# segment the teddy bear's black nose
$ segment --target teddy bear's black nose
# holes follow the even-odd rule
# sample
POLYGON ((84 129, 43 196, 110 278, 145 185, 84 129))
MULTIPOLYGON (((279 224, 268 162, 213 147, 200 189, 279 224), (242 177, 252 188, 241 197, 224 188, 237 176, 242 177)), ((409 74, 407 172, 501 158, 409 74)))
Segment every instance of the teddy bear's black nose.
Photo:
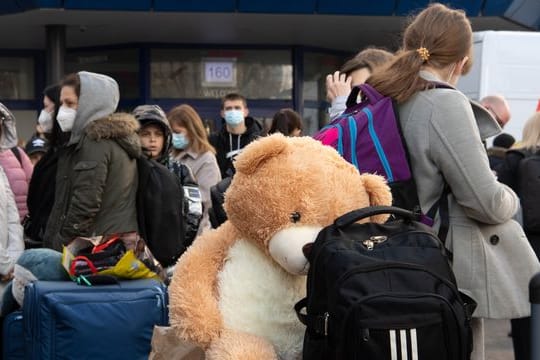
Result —
POLYGON ((312 249, 313 243, 306 243, 302 248, 303 253, 306 258, 308 258, 312 249))

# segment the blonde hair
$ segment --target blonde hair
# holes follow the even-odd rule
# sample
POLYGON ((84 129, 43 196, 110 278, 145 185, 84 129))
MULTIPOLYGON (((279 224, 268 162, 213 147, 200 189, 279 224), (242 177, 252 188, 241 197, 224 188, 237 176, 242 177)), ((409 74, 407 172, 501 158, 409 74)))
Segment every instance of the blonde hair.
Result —
POLYGON ((173 108, 167 115, 171 128, 174 124, 186 128, 190 141, 190 149, 199 154, 209 151, 214 154, 216 153, 214 147, 209 143, 207 133, 201 118, 194 108, 187 104, 183 104, 173 108))
MULTIPOLYGON (((464 11, 451 9, 439 3, 435 3, 430 5, 415 17, 404 32, 402 48, 396 54, 392 60, 369 78, 367 82, 384 95, 392 97, 399 103, 403 103, 416 93, 433 86, 427 81, 420 77, 419 72, 424 64, 437 69, 442 69, 467 57, 472 58, 472 27, 464 11)), ((471 65, 471 59, 464 65, 463 74, 467 73, 471 65)))
POLYGON ((533 150, 538 147, 540 147, 540 112, 537 112, 531 116, 526 122, 523 129, 522 134, 522 140, 520 143, 520 147, 533 150))

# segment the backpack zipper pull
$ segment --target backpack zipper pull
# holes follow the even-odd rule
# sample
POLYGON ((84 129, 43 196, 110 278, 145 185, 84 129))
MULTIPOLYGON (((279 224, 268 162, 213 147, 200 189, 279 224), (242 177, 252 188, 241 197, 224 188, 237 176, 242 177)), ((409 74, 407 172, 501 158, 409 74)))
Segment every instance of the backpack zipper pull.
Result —
POLYGON ((382 235, 380 236, 371 236, 369 239, 365 240, 362 241, 363 245, 366 246, 367 250, 371 251, 372 249, 373 251, 374 246, 387 240, 387 236, 382 235))
POLYGON ((365 247, 366 245, 367 250, 369 251, 373 250, 374 246, 374 244, 375 244, 373 240, 369 239, 367 240, 363 240, 363 242, 362 242, 365 247))
POLYGON ((362 339, 364 342, 368 342, 370 339, 370 332, 368 328, 363 328, 362 330, 361 328, 361 333, 362 339))

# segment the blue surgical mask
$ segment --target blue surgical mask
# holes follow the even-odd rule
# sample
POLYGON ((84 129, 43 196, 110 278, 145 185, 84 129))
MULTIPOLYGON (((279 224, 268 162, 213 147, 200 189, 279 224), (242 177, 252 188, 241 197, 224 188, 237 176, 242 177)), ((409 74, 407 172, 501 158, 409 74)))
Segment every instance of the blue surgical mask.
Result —
POLYGON ((189 140, 184 133, 173 133, 172 136, 172 144, 175 149, 182 150, 187 148, 189 144, 189 140))
POLYGON ((241 124, 244 120, 244 114, 242 110, 229 110, 225 111, 225 120, 228 125, 232 127, 236 127, 241 124))

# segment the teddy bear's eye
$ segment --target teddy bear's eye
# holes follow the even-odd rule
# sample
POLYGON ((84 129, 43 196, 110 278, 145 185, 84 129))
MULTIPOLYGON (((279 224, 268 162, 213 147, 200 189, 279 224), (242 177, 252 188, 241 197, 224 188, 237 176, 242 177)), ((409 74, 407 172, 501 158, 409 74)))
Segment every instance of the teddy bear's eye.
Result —
POLYGON ((293 212, 290 214, 290 218, 293 223, 297 223, 301 218, 301 214, 298 212, 293 212))

